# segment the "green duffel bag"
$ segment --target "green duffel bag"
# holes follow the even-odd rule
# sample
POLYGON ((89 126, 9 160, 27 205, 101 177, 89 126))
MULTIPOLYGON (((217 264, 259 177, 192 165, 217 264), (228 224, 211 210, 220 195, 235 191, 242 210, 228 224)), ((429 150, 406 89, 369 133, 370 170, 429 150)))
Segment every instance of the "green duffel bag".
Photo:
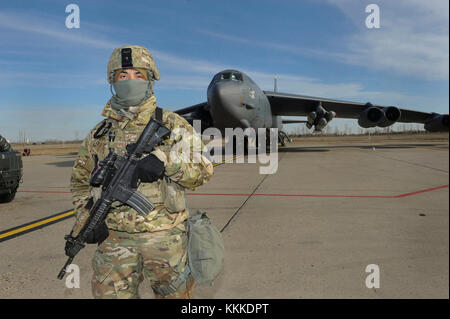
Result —
POLYGON ((189 217, 187 221, 188 237, 188 265, 185 270, 178 278, 171 282, 168 286, 161 287, 156 291, 162 295, 168 295, 176 291, 191 272, 196 283, 204 285, 211 285, 217 277, 222 269, 224 256, 224 246, 221 234, 215 226, 211 222, 205 211, 198 210, 196 213, 189 217))
POLYGON ((224 256, 224 246, 221 234, 215 226, 211 222, 205 211, 198 210, 197 212, 188 219, 188 235, 189 239, 188 246, 188 257, 190 270, 194 278, 196 283, 206 285, 212 285, 213 282, 219 274, 222 268, 224 256))

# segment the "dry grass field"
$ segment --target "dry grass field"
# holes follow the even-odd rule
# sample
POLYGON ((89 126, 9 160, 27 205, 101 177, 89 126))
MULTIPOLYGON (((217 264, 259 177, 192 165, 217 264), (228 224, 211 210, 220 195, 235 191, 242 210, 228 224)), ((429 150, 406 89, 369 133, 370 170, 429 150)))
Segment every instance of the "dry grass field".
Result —
POLYGON ((65 143, 43 144, 30 145, 18 144, 12 144, 13 149, 17 151, 22 152, 26 148, 30 148, 30 156, 43 155, 73 155, 77 154, 81 142, 74 143, 72 142, 70 143, 65 143))
MULTIPOLYGON (((311 136, 295 137, 292 138, 294 143, 298 145, 318 145, 343 144, 347 145, 358 144, 366 144, 370 145, 383 144, 410 143, 418 143, 437 142, 444 143, 449 141, 449 133, 406 133, 404 134, 394 134, 368 135, 355 135, 335 136, 315 135, 311 136)), ((44 144, 29 145, 17 144, 12 145, 15 150, 22 152, 25 146, 31 149, 30 156, 43 155, 73 155, 77 154, 80 143, 68 142, 66 143, 44 144)), ((286 146, 290 146, 289 142, 286 146)))
POLYGON ((301 144, 343 144, 347 145, 356 144, 385 144, 408 143, 418 143, 437 142, 444 143, 449 141, 449 133, 429 133, 426 132, 422 133, 413 133, 395 134, 363 135, 328 136, 323 135, 319 135, 299 137, 293 137, 293 142, 301 144))

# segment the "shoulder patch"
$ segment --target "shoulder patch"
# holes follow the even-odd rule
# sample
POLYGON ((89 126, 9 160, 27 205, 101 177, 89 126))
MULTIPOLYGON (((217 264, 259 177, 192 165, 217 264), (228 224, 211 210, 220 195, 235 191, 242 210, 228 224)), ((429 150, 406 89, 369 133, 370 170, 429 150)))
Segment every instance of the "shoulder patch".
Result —
POLYGON ((110 130, 112 126, 112 123, 106 119, 105 118, 97 127, 94 132, 93 137, 96 139, 98 139, 102 137, 107 134, 110 130))

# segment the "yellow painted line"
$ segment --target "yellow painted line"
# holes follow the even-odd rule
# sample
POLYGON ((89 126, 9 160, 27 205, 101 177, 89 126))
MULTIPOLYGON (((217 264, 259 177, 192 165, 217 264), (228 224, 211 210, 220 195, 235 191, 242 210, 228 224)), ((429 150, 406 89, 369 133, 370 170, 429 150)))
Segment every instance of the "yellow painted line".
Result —
POLYGON ((10 231, 2 234, 0 235, 0 239, 12 236, 13 235, 24 232, 31 229, 41 226, 46 224, 74 214, 74 210, 68 212, 60 214, 56 216, 42 220, 38 222, 33 223, 10 231))
POLYGON ((242 154, 241 156, 237 156, 229 160, 228 160, 218 163, 213 164, 213 166, 215 166, 223 164, 228 161, 230 161, 234 160, 243 156, 242 154))

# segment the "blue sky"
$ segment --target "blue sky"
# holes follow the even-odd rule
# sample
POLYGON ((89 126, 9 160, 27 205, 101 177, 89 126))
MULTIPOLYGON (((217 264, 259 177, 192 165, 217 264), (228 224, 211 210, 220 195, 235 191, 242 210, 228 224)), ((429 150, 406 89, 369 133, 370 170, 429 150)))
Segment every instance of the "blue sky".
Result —
MULTIPOLYGON (((19 132, 25 132, 32 141, 83 138, 101 118, 100 112, 110 97, 109 86, 106 81, 106 65, 113 48, 125 44, 145 45, 152 53, 161 74, 161 80, 156 83, 155 91, 158 103, 162 107, 173 110, 206 101, 206 88, 214 74, 225 68, 239 69, 249 74, 262 89, 273 90, 273 75, 278 74, 278 90, 282 92, 391 105, 420 110, 448 113, 449 102, 448 79, 449 58, 448 1, 397 0, 365 1, 356 0, 252 1, 105 1, 70 1, 42 0, 5 2, 0 5, 0 121, 0 134, 13 141, 19 140, 19 132), (367 29, 365 7, 370 3, 376 3, 380 7, 381 29, 367 29), (79 5, 81 22, 79 29, 67 29, 65 7, 71 3, 79 5)), ((355 121, 336 120, 330 123, 330 127, 338 127, 348 123, 356 128, 355 121)))

